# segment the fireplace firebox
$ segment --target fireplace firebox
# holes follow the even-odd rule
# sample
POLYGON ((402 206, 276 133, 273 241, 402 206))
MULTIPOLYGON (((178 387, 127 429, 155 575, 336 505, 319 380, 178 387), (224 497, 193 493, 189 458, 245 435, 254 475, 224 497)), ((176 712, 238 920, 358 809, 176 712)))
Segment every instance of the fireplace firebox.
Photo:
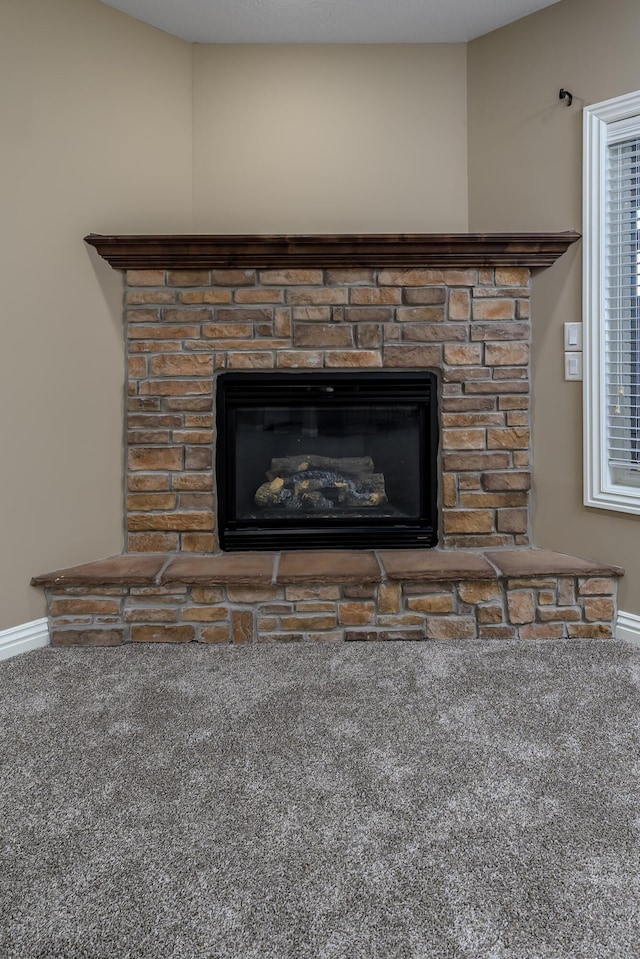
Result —
POLYGON ((216 458, 220 547, 227 550, 434 546, 437 541, 437 383, 435 374, 426 372, 295 372, 232 372, 220 374, 217 380, 217 435, 216 458))

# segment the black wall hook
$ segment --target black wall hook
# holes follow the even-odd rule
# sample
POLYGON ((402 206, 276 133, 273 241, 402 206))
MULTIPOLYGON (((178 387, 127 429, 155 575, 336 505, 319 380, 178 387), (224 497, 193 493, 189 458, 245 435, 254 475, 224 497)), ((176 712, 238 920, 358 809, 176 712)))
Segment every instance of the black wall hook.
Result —
POLYGON ((559 92, 559 100, 567 100, 566 106, 571 106, 573 101, 573 94, 563 88, 561 88, 559 92))

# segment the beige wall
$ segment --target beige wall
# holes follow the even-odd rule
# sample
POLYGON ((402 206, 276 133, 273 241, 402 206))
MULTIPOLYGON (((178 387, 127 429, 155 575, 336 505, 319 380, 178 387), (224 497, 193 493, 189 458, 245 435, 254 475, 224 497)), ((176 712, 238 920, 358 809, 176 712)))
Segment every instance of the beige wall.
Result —
POLYGON ((194 46, 194 216, 196 232, 258 233, 467 231, 466 86, 466 51, 464 45, 402 45, 194 46))
MULTIPOLYGON (((637 0, 566 0, 473 42, 468 46, 470 230, 564 230, 581 228, 581 166, 582 108, 586 105, 640 88, 640 70, 637 45, 640 34, 640 5, 637 0), (570 109, 557 99, 561 86, 575 93, 570 109)), ((582 506, 582 385, 563 381, 562 323, 581 319, 581 251, 579 246, 534 280, 533 313, 534 427, 534 537, 537 545, 622 564, 627 570, 620 599, 621 608, 640 615, 640 518, 586 507, 582 506)))
POLYGON ((32 574, 118 552, 122 546, 122 398, 124 375, 122 320, 122 277, 89 251, 81 239, 88 232, 187 231, 191 230, 191 47, 93 0, 2 0, 0 7, 0 95, 1 165, 0 268, 2 275, 0 374, 2 432, 0 586, 0 629, 39 618, 46 612, 41 591, 28 586, 32 574))

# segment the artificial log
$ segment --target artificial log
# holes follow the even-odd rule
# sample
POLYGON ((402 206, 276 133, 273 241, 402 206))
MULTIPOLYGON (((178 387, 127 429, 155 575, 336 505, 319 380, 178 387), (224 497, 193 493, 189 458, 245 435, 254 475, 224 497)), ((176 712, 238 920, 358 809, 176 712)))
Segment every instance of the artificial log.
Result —
POLYGON ((362 508, 379 506, 387 502, 383 473, 360 474, 357 479, 336 470, 306 468, 286 476, 275 476, 259 487, 253 500, 260 508, 284 508, 290 510, 329 510, 337 508, 362 508))
POLYGON ((372 457, 344 457, 338 458, 302 453, 285 457, 273 458, 271 462, 271 467, 267 475, 271 480, 279 476, 285 477, 301 471, 310 470, 323 470, 336 471, 345 475, 359 478, 363 475, 372 475, 374 468, 372 457))

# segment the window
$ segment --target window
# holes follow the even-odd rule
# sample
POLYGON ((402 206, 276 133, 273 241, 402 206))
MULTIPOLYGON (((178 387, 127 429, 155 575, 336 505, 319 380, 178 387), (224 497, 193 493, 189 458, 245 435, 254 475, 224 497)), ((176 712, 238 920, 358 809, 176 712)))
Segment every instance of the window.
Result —
POLYGON ((584 114, 584 186, 583 209, 584 250, 583 267, 585 505, 640 514, 640 91, 585 108, 584 114))

